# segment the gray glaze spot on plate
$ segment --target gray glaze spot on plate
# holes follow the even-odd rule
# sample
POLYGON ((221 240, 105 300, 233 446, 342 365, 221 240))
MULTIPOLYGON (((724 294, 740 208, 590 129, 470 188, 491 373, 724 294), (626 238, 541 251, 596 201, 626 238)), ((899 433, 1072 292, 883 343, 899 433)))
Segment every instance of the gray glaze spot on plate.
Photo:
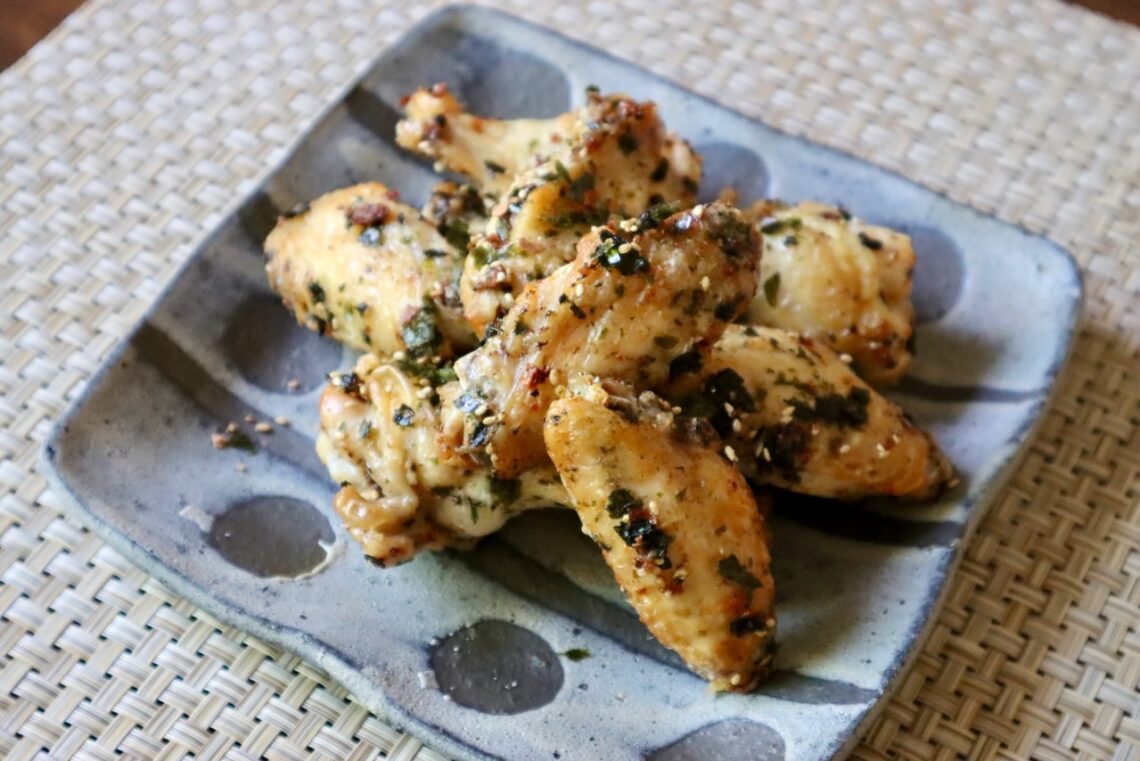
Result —
POLYGON ((333 543, 335 537, 326 517, 309 503, 283 496, 255 498, 235 505, 213 519, 208 538, 209 544, 228 562, 260 577, 298 577, 316 570, 328 557, 327 547, 333 543))
POLYGON ((700 200, 707 202, 715 199, 723 188, 733 188, 738 194, 738 202, 742 207, 753 201, 766 197, 769 185, 769 172, 764 162, 754 151, 736 144, 724 142, 697 145, 696 149, 703 159, 703 165, 700 200))
POLYGON ((569 84, 563 72, 550 63, 530 54, 475 35, 462 37, 452 55, 466 65, 458 81, 448 81, 462 102, 470 105, 482 115, 500 118, 541 118, 557 116, 570 108, 569 84))
POLYGON ((703 727, 667 746, 649 753, 646 757, 649 761, 766 761, 782 761, 785 757, 785 743, 780 734, 770 727, 761 723, 742 719, 731 719, 703 727))
POLYGON ((957 245, 945 233, 935 228, 898 225, 910 235, 916 256, 916 263, 912 291, 912 299, 916 312, 916 320, 919 324, 933 322, 945 316, 959 299, 965 274, 962 254, 957 245))
POLYGON ((340 365, 342 350, 335 342, 323 338, 299 325, 277 299, 266 296, 252 296, 236 309, 223 337, 223 347, 229 359, 249 382, 269 391, 286 392, 290 380, 296 379, 300 384, 296 391, 308 391, 323 384, 326 372, 340 365))
POLYGON ((443 639, 431 652, 431 664, 441 690, 456 703, 489 714, 514 714, 535 709, 550 703, 562 687, 564 676, 557 654, 545 641, 527 629, 505 621, 487 620, 462 629, 443 639))

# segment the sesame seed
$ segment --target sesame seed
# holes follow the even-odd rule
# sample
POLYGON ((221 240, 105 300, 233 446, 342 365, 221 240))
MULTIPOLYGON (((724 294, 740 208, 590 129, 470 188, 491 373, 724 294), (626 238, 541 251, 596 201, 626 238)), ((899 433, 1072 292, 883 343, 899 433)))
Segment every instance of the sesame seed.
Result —
POLYGON ((474 411, 475 415, 479 417, 486 415, 489 407, 485 404, 480 404, 474 411))
POLYGON ((227 424, 225 429, 226 433, 233 433, 238 430, 238 426, 233 421, 227 424))
POLYGON ((433 393, 433 389, 429 385, 423 387, 417 391, 416 396, 419 399, 424 400, 430 397, 433 393))
POLYGON ((392 355, 394 360, 398 361, 402 361, 406 359, 407 355, 405 351, 401 350, 397 350, 392 355))
POLYGON ((851 444, 846 444, 841 445, 838 450, 840 454, 845 454, 851 451, 851 444))
POLYGON ((850 354, 846 353, 839 354, 839 358, 842 362, 846 364, 850 364, 853 362, 853 358, 850 354))
POLYGON ((491 425, 497 422, 497 416, 493 415, 485 416, 481 421, 483 425, 491 425))
POLYGON ((254 423, 256 419, 253 415, 248 414, 244 416, 244 420, 245 422, 250 424, 254 423))
POLYGON ((724 448, 724 453, 728 460, 732 462, 737 462, 738 460, 737 456, 732 446, 726 445, 724 448))
POLYGON ((299 379, 291 378, 286 383, 286 388, 289 390, 297 390, 301 385, 299 379))
POLYGON ((771 462, 771 455, 769 449, 766 447, 762 447, 761 452, 763 459, 767 462, 771 462))
POLYGON ((273 432, 273 427, 270 423, 262 421, 257 423, 254 427, 254 430, 258 432, 264 434, 273 432))
POLYGON ((280 426, 288 426, 291 424, 289 419, 283 415, 279 415, 274 418, 275 423, 280 426))
POLYGON ((577 283, 574 288, 575 296, 578 298, 582 298, 584 295, 584 285, 581 283, 577 283))
POLYGON ((742 676, 738 672, 731 675, 729 680, 730 684, 734 686, 738 686, 743 680, 742 676))
POLYGON ((701 278, 700 284, 701 288, 706 291, 711 287, 711 281, 708 275, 706 275, 701 278))
POLYGON ((622 244, 618 248, 618 254, 627 254, 632 250, 632 246, 627 242, 622 244))
POLYGON ((876 450, 880 459, 886 458, 889 454, 887 449, 881 444, 876 444, 876 450))
POLYGON ((741 432, 742 428, 742 422, 738 419, 734 419, 732 423, 732 430, 737 433, 741 432))

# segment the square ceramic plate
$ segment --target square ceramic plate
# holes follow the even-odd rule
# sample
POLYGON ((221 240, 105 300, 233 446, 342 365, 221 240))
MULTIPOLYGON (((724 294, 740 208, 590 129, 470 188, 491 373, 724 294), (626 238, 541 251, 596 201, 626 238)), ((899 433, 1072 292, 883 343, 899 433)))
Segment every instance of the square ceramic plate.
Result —
POLYGON ((461 6, 438 13, 421 23, 345 91, 254 194, 207 238, 125 345, 109 359, 52 435, 45 457, 59 491, 69 495, 80 518, 132 560, 205 609, 320 664, 375 710, 456 757, 813 759, 833 756, 851 745, 921 641, 965 541, 1038 421, 1072 336, 1082 296, 1078 270, 1064 250, 852 157, 779 133, 608 55, 497 12, 461 6), (400 95, 436 81, 448 82, 473 112, 502 117, 555 115, 581 102, 588 84, 657 101, 667 123, 691 141, 706 158, 705 194, 731 184, 746 201, 762 196, 841 202, 864 218, 910 232, 919 256, 914 295, 919 316, 918 357, 910 379, 892 395, 938 438, 962 472, 962 484, 937 504, 922 506, 807 504, 785 507, 775 522, 781 644, 774 678, 755 695, 713 696, 641 627, 570 511, 527 514, 471 553, 427 554, 404 566, 384 571, 371 566, 341 530, 329 507, 334 488, 314 454, 315 404, 326 371, 351 366, 351 355, 296 326, 267 289, 260 245, 279 211, 337 187, 375 178, 401 190, 408 203, 419 205, 436 179, 428 166, 392 144, 400 95), (285 415, 293 424, 257 438, 256 453, 213 449, 210 433, 249 414, 263 420, 285 415))

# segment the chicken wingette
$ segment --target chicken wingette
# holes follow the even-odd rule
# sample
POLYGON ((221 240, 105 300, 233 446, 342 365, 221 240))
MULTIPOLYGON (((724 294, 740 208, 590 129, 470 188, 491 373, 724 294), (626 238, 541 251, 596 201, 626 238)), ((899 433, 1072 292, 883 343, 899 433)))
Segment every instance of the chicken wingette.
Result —
POLYGON ((732 325, 707 354, 699 371, 675 377, 666 395, 689 414, 708 418, 739 460, 741 469, 752 481, 811 495, 846 500, 877 496, 928 499, 952 482, 954 470, 930 435, 916 427, 899 407, 867 385, 834 352, 820 342, 777 329, 732 325))
POLYGON ((914 313, 910 298, 915 255, 908 235, 865 223, 839 208, 811 202, 790 206, 763 200, 746 212, 756 223, 764 242, 760 290, 748 311, 749 320, 755 324, 781 328, 813 338, 852 358, 857 373, 874 386, 894 383, 904 375, 910 363, 914 313))
POLYGON ((340 487, 333 504, 350 535, 362 546, 364 553, 383 566, 410 560, 419 550, 469 546, 476 539, 497 530, 514 514, 524 509, 568 503, 568 498, 549 462, 533 468, 514 479, 495 478, 488 469, 447 449, 440 440, 439 393, 445 392, 450 368, 408 361, 394 365, 367 354, 360 358, 352 372, 333 375, 319 402, 320 426, 316 451, 340 487))
POLYGON ((661 219, 643 220, 635 233, 625 232, 621 225, 600 228, 580 239, 575 259, 543 280, 528 285, 493 333, 478 349, 455 362, 462 392, 446 410, 445 432, 454 445, 489 462, 497 476, 511 478, 546 460, 542 439, 542 422, 547 408, 572 372, 584 372, 630 382, 644 389, 659 388, 700 361, 699 347, 714 342, 728 325, 743 312, 755 291, 759 244, 754 232, 735 209, 716 203, 661 219))
POLYGON ((573 257, 577 240, 594 226, 613 218, 634 217, 657 203, 675 203, 679 209, 694 204, 701 160, 685 141, 666 131, 653 104, 589 91, 585 106, 550 120, 492 120, 464 114, 454 96, 438 87, 413 93, 405 107, 409 117, 398 125, 398 141, 407 148, 438 158, 443 166, 467 175, 485 194, 498 199, 485 228, 473 235, 461 285, 465 315, 480 336, 529 282, 544 277, 573 257))
POLYGON ((281 217, 265 242, 268 281, 300 323, 352 347, 389 355, 401 350, 412 356, 452 356, 473 346, 476 339, 463 319, 457 283, 462 269, 462 255, 416 210, 395 200, 396 194, 380 183, 371 182, 333 191, 281 217))
POLYGON ((766 521, 745 479, 723 452, 723 446, 706 421, 675 415, 670 405, 647 392, 636 397, 628 386, 575 375, 564 397, 552 403, 545 422, 545 444, 588 534, 598 544, 617 581, 641 619, 659 642, 677 652, 688 666, 721 690, 750 691, 766 676, 773 658, 775 631, 775 589, 771 573, 766 521))

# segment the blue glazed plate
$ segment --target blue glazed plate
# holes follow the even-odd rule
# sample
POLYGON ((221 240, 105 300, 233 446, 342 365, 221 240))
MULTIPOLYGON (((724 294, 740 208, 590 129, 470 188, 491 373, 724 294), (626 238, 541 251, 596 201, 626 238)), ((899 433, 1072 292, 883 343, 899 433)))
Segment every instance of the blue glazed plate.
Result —
POLYGON ((132 336, 106 363, 52 434, 44 458, 54 484, 83 521, 131 560, 201 607, 320 665, 373 709, 458 758, 816 759, 837 756, 852 745, 919 647, 966 541, 1031 436, 1069 347, 1081 302, 1080 272, 1063 249, 857 159, 776 131, 605 54, 498 12, 458 6, 430 16, 348 87, 277 169, 200 247, 132 336), (755 695, 713 696, 641 627, 571 512, 543 511, 522 516, 470 554, 440 553, 383 572, 365 562, 328 508, 334 489, 313 452, 316 400, 326 371, 351 365, 352 355, 297 326, 267 290, 260 245, 280 210, 337 187, 378 178, 418 205, 436 179, 428 166, 392 144, 400 95, 432 82, 447 81, 473 112, 502 117, 555 115, 579 103, 588 84, 657 101, 666 121, 706 156, 706 192, 731 184, 746 201, 763 196, 841 202, 861 217, 911 233, 919 256, 914 295, 919 316, 918 353, 910 378, 891 395, 937 437, 961 471, 961 485, 929 506, 795 504, 779 512, 775 524, 781 646, 773 680, 755 695), (246 418, 290 420, 270 434, 255 434, 255 453, 212 448, 211 433, 246 418))

